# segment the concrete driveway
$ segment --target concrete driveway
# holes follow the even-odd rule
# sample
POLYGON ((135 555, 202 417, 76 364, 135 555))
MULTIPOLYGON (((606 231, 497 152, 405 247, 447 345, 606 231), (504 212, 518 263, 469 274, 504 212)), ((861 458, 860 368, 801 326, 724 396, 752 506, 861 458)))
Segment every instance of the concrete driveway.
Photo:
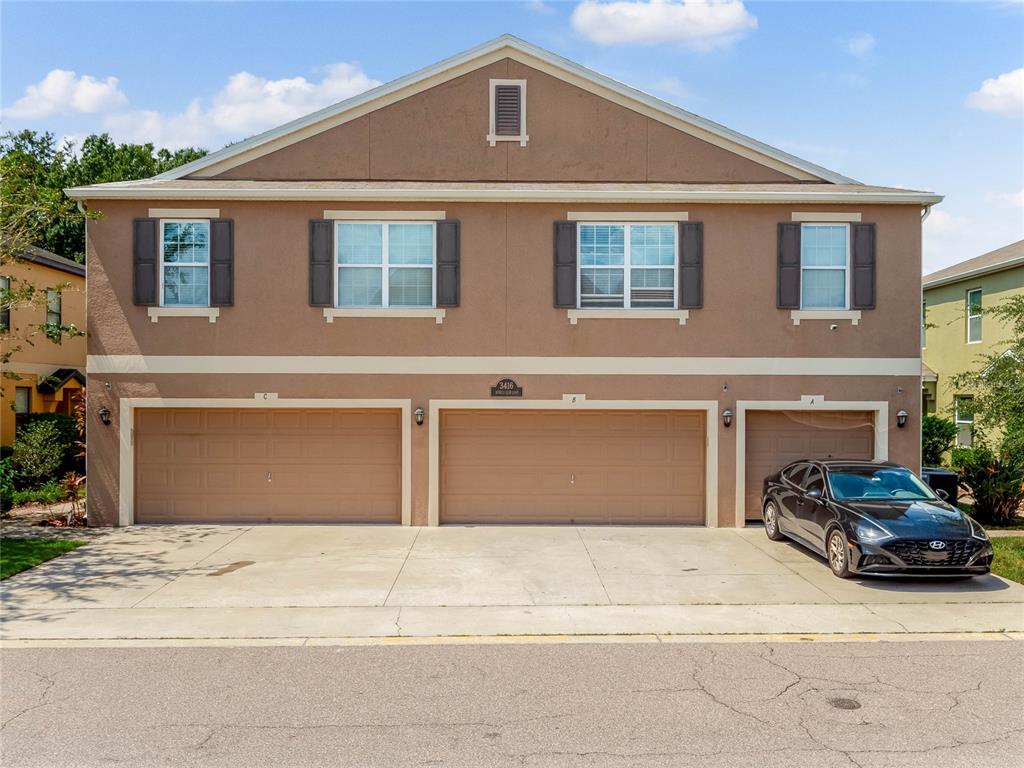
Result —
POLYGON ((761 530, 622 527, 460 527, 418 528, 350 526, 139 526, 117 530, 66 556, 3 582, 2 636, 6 640, 264 638, 279 642, 304 642, 310 638, 491 635, 1024 632, 1024 587, 993 576, 959 581, 837 580, 821 559, 794 545, 769 542, 761 530))

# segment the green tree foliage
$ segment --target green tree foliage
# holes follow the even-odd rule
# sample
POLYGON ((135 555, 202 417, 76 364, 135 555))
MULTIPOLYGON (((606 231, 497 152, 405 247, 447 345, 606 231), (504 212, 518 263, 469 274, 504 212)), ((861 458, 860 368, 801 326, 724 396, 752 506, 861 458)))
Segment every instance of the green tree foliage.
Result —
POLYGON ((944 454, 951 450, 958 430, 954 421, 931 414, 926 414, 922 420, 922 458, 923 466, 930 467, 938 467, 942 465, 944 454))
POLYGON ((54 479, 63 462, 66 451, 66 444, 62 439, 60 427, 54 422, 41 420, 26 426, 18 431, 13 450, 12 461, 16 475, 22 488, 36 488, 48 481, 54 479))
POLYGON ((959 474, 959 483, 973 496, 974 504, 972 515, 986 525, 1004 525, 1013 522, 1024 501, 1024 453, 1009 449, 1008 443, 1021 441, 1017 438, 1005 439, 999 449, 994 449, 984 442, 980 441, 970 448, 957 448, 953 450, 953 463, 959 474))

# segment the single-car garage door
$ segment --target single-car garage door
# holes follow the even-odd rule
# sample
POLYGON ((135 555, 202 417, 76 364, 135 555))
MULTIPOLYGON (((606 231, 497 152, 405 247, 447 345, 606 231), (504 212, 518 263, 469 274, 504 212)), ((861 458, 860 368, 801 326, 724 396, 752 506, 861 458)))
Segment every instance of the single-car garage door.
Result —
POLYGON ((442 410, 440 426, 440 522, 445 523, 673 524, 698 524, 704 522, 705 468, 705 430, 703 413, 670 411, 442 410))
POLYGON ((761 519, 760 501, 764 478, 793 461, 806 458, 837 458, 872 459, 874 454, 874 412, 842 411, 820 412, 794 411, 758 411, 746 413, 745 516, 747 520, 761 519))
POLYGON ((135 521, 141 523, 278 522, 348 522, 399 523, 401 519, 401 416, 398 410, 244 409, 138 409, 135 422, 135 521))

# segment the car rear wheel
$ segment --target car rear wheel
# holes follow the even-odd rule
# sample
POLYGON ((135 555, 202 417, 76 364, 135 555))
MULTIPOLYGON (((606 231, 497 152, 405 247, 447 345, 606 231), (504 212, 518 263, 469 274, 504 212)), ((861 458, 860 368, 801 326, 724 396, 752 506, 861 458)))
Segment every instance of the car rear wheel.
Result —
POLYGON ((780 541, 784 539, 779 527, 779 519, 777 505, 772 501, 768 501, 765 505, 763 511, 763 519, 766 534, 771 541, 780 541))
POLYGON ((829 534, 826 547, 826 552, 829 565, 834 575, 840 578, 848 578, 851 574, 849 567, 849 547, 845 536, 840 530, 836 529, 829 534))

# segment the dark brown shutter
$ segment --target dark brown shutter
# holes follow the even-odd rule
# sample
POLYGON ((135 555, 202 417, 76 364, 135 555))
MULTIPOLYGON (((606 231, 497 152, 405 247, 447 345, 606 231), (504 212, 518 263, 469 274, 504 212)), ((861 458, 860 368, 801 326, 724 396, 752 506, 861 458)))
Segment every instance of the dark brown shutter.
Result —
POLYGON ((460 300, 460 228, 458 220, 444 220, 436 222, 437 254, 436 293, 436 302, 438 307, 458 307, 460 300))
POLYGON ((154 306, 159 303, 158 293, 159 223, 158 219, 134 219, 133 224, 133 300, 135 305, 154 306))
POLYGON ((801 254, 800 242, 801 236, 801 223, 779 223, 778 228, 777 300, 777 307, 781 309, 799 309, 801 286, 800 282, 801 254))
POLYGON ((234 275, 233 220, 229 219, 212 219, 210 225, 210 306, 233 306, 233 289, 234 275))
POLYGON ((309 302, 311 306, 333 307, 333 222, 329 220, 310 220, 309 276, 309 302))
POLYGON ((496 85, 494 97, 495 121, 495 130, 497 135, 518 136, 521 130, 521 87, 517 85, 496 85))
POLYGON ((577 308, 577 226, 575 222, 569 221, 556 221, 554 225, 554 306, 558 308, 577 308))
POLYGON ((851 307, 855 309, 873 309, 876 305, 876 224, 853 223, 852 228, 852 260, 853 266, 851 307))
POLYGON ((681 222, 679 228, 679 308, 701 308, 703 303, 703 226, 701 222, 681 222))

